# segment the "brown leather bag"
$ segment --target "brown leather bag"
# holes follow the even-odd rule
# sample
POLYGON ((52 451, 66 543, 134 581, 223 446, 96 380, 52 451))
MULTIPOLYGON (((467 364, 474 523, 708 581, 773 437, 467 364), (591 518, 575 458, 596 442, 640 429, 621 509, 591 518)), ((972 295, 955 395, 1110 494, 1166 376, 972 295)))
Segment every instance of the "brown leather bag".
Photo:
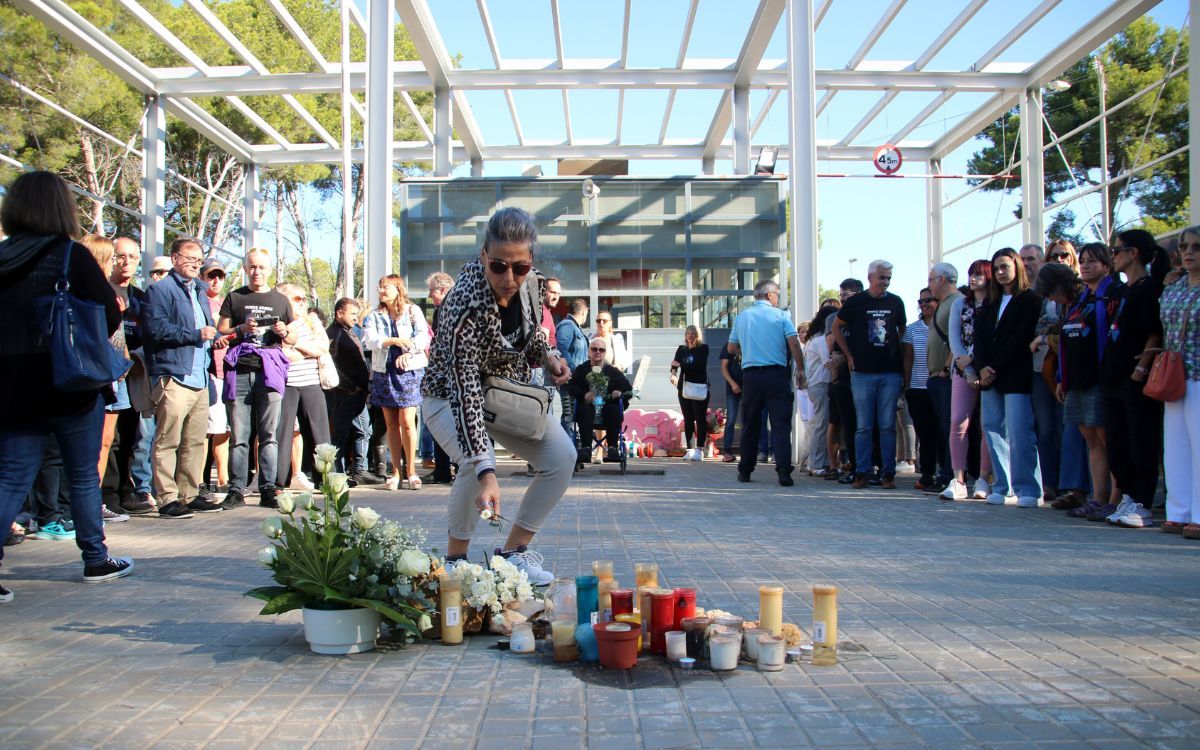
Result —
MULTIPOLYGON (((1173 402, 1182 398, 1186 393, 1187 385, 1186 374, 1182 354, 1178 352, 1163 349, 1157 353, 1142 392, 1148 397, 1163 402, 1173 402)), ((1185 342, 1189 322, 1185 316, 1178 341, 1185 342)))

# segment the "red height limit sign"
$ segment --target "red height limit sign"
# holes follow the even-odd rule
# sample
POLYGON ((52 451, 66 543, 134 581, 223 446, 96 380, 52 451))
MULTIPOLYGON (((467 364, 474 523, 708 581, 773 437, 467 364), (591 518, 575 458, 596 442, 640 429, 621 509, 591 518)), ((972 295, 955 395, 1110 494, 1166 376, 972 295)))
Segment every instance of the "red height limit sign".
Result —
POLYGON ((903 163, 903 157, 899 148, 892 144, 885 144, 876 149, 873 156, 873 163, 878 170, 885 175, 893 175, 899 170, 903 163))

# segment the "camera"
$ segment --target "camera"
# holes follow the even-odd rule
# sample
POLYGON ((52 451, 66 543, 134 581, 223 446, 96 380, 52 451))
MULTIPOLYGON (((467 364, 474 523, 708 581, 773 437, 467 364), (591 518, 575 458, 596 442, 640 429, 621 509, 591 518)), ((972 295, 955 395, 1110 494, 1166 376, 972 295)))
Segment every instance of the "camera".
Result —
POLYGON ((265 317, 259 317, 254 319, 255 325, 259 327, 266 327, 268 328, 273 326, 281 319, 276 316, 267 316, 265 317))

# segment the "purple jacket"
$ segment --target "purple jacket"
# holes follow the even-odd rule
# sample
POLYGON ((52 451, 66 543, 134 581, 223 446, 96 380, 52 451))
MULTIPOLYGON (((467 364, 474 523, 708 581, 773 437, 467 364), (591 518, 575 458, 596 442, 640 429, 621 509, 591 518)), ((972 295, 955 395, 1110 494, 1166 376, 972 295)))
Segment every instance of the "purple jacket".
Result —
POLYGON ((226 375, 223 388, 223 401, 233 401, 237 400, 237 385, 236 368, 239 357, 244 353, 253 352, 261 357, 263 368, 263 375, 266 387, 281 394, 285 393, 289 364, 286 354, 279 348, 261 348, 251 343, 242 343, 229 348, 224 357, 226 375))

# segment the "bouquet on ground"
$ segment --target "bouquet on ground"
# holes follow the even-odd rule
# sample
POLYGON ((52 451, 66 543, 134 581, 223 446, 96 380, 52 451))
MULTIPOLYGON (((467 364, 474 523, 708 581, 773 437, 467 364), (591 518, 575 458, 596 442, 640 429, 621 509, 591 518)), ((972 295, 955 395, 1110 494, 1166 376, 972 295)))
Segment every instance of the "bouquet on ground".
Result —
POLYGON ((602 412, 605 399, 608 395, 609 383, 609 378, 603 374, 603 367, 593 366, 591 371, 586 376, 586 380, 593 394, 593 403, 595 419, 598 422, 603 421, 602 412))
POLYGON ((543 610, 544 606, 541 600, 537 599, 527 574, 501 555, 493 555, 486 566, 463 562, 454 565, 447 573, 449 578, 460 581, 464 608, 464 631, 469 632, 480 632, 486 624, 493 633, 510 634, 513 624, 527 621, 543 610))
POLYGON ((421 550, 426 538, 424 530, 384 520, 372 508, 350 506, 348 476, 331 471, 337 451, 333 445, 317 445, 314 461, 322 477, 319 495, 282 492, 277 496, 278 514, 262 521, 261 531, 274 542, 258 551, 258 562, 270 570, 277 586, 259 587, 245 593, 266 603, 259 614, 280 614, 296 609, 346 609, 363 606, 377 611, 394 626, 418 637, 429 625, 434 604, 423 589, 441 565, 421 550))
POLYGON ((709 408, 706 413, 707 431, 708 434, 719 434, 725 431, 727 420, 727 413, 725 409, 721 408, 709 408))

